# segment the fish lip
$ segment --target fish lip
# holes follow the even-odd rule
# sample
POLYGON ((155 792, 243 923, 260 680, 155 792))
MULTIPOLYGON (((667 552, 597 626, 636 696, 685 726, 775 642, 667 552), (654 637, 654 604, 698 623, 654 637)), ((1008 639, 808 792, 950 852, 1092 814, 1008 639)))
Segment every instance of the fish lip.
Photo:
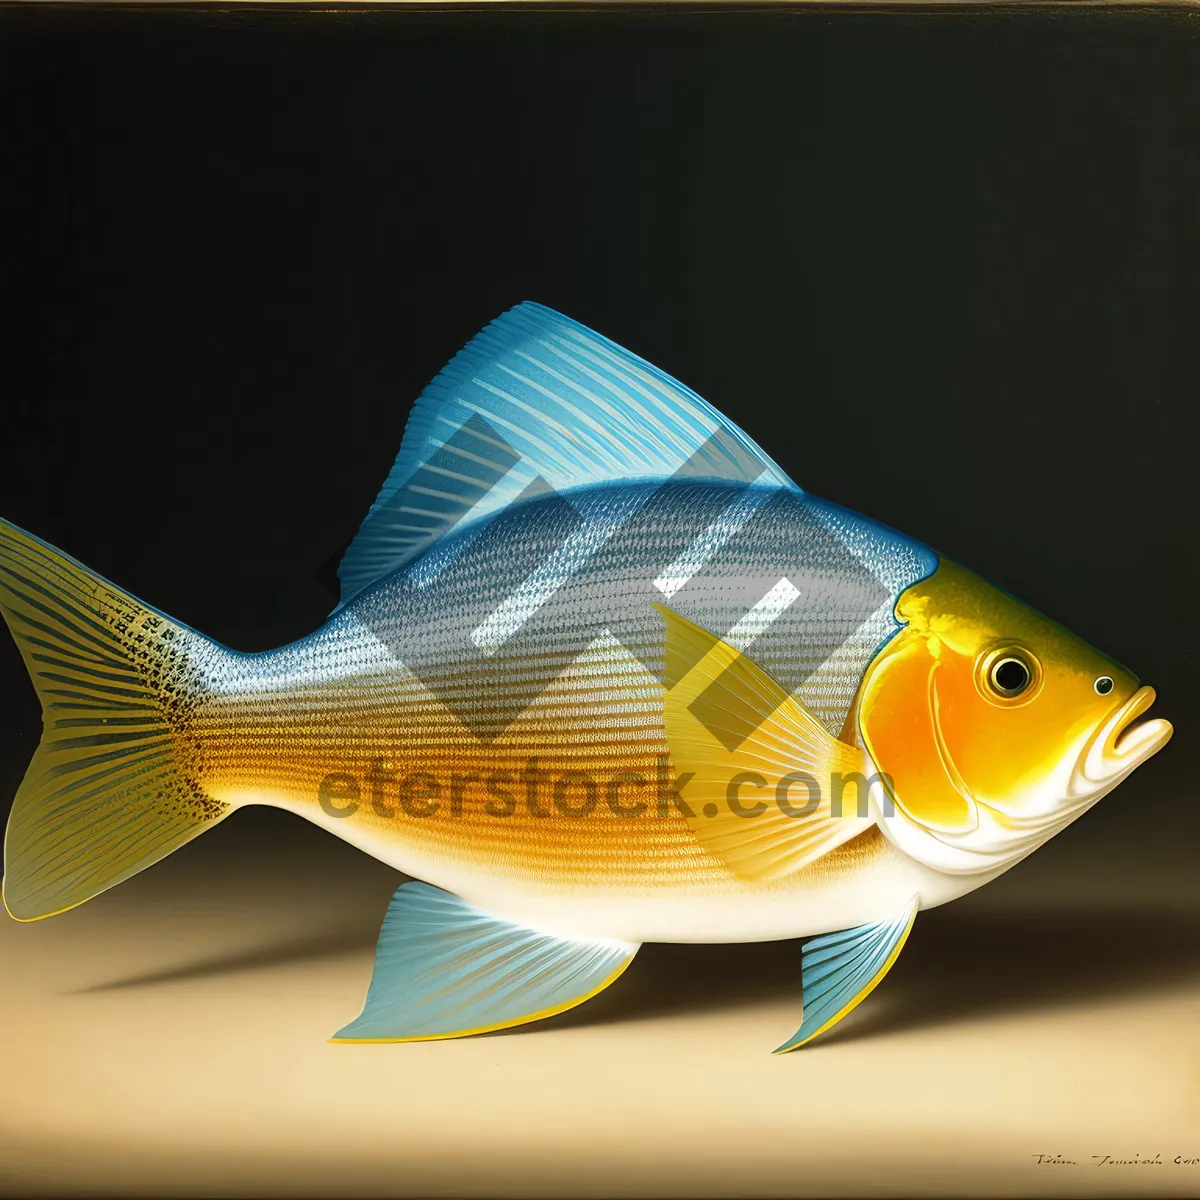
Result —
POLYGON ((1156 698, 1155 689, 1143 685, 1113 712, 1098 732, 1086 755, 1085 773, 1092 779, 1103 779, 1125 774, 1165 746, 1173 733, 1173 727, 1165 719, 1143 717, 1156 698))

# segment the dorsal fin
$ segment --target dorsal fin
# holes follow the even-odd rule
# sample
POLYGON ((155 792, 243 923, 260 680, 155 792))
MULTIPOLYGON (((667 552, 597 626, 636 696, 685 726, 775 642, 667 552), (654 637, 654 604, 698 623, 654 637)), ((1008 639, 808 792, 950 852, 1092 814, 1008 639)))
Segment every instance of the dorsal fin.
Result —
POLYGON ((559 490, 607 482, 666 478, 685 468, 690 478, 764 483, 800 490, 748 436, 689 388, 610 340, 542 305, 526 302, 504 313, 467 344, 422 393, 410 415, 398 458, 338 570, 342 603, 416 557, 457 524, 493 513, 521 497, 532 486, 559 490))

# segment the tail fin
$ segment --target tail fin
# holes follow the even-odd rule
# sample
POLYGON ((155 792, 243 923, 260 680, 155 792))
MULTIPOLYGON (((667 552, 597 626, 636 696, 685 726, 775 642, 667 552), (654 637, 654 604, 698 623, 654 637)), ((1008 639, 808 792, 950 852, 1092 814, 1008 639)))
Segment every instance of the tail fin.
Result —
POLYGON ((11 916, 24 922, 67 910, 153 864, 228 814, 230 806, 212 800, 199 788, 199 750, 188 730, 203 692, 202 669, 205 659, 227 653, 215 643, 137 602, 62 553, 0 520, 0 607, 22 654, 43 708, 43 738, 15 798, 5 841, 3 900, 11 916))

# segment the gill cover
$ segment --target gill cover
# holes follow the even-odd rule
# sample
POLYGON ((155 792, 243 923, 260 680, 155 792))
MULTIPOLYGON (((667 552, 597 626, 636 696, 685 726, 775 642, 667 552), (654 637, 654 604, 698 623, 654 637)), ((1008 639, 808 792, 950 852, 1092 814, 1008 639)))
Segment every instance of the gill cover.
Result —
POLYGON ((866 676, 860 712, 860 732, 871 758, 886 775, 893 801, 908 817, 927 828, 950 833, 968 832, 978 825, 978 807, 946 743, 942 723, 943 705, 953 704, 956 679, 943 667, 937 640, 906 628, 884 648, 866 676))

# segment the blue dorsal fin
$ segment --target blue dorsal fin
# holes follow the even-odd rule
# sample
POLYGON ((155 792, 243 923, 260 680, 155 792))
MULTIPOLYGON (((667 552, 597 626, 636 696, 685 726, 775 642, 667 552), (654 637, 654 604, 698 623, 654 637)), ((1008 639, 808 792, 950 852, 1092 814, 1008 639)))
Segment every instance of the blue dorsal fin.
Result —
POLYGON ((492 514, 535 488, 561 490, 607 482, 667 478, 682 470, 694 480, 755 481, 799 491, 785 473, 741 430, 690 389, 619 345, 547 307, 526 301, 503 314, 466 345, 422 393, 410 415, 398 458, 339 568, 342 603, 412 560, 460 522, 492 514))

